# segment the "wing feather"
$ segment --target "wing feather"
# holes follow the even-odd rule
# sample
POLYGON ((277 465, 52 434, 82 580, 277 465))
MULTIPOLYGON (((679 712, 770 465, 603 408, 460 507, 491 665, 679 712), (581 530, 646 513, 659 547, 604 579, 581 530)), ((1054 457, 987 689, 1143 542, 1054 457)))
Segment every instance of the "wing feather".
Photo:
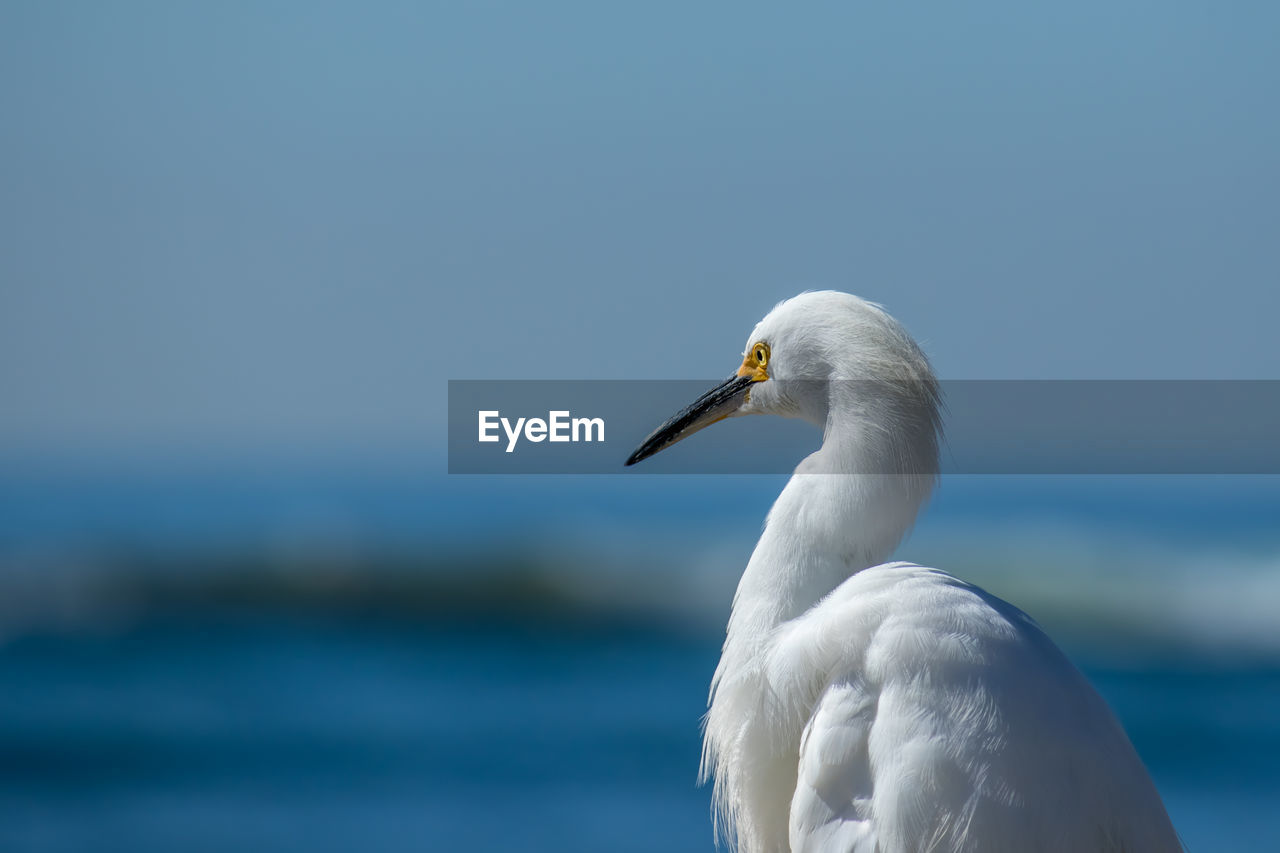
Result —
POLYGON ((847 851, 851 853, 874 853, 877 844, 870 813, 873 780, 868 751, 869 736, 876 709, 876 698, 860 680, 852 679, 843 683, 834 684, 825 691, 803 733, 800 748, 796 790, 792 802, 789 834, 792 851, 847 851))
POLYGON ((870 569, 849 581, 801 619, 775 649, 777 669, 821 674, 819 688, 803 727, 788 826, 791 850, 891 853, 926 850, 967 851, 1181 850, 1153 785, 1118 722, 1094 690, 1029 617, 1007 603, 940 572, 900 564, 870 569))

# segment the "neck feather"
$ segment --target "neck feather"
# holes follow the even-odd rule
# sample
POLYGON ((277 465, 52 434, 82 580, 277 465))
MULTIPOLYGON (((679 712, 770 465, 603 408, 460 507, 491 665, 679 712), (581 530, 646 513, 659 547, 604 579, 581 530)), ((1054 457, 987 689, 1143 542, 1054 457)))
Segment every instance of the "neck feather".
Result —
MULTIPOLYGON (((937 435, 931 400, 922 400, 917 411, 900 396, 877 399, 866 391, 866 383, 856 383, 860 392, 855 417, 828 418, 822 447, 800 464, 769 513, 763 533, 739 584, 729 629, 731 639, 737 627, 756 635, 802 614, 852 574, 885 561, 907 533, 935 485, 937 470, 937 435)), ((849 412, 855 406, 847 404, 831 410, 849 412)))

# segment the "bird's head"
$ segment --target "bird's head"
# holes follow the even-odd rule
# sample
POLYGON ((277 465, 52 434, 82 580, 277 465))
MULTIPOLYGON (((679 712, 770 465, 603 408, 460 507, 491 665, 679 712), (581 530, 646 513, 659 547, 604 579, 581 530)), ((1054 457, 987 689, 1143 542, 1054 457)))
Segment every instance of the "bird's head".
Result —
POLYGON ((834 419, 874 418, 877 428, 903 426, 933 437, 938 425, 938 386, 926 357, 904 329, 879 306, 849 294, 833 291, 806 292, 778 304, 751 332, 736 372, 657 428, 626 461, 630 466, 726 417, 754 414, 770 414, 801 418, 827 430, 834 419))

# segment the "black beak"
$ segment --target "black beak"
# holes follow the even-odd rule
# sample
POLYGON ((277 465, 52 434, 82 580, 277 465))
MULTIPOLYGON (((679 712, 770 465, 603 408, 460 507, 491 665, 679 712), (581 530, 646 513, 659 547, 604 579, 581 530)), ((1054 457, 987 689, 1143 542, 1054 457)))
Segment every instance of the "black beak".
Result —
POLYGON ((743 404, 753 380, 752 376, 734 376, 710 390, 652 432, 626 461, 625 465, 629 466, 653 455, 688 436, 731 415, 743 404))

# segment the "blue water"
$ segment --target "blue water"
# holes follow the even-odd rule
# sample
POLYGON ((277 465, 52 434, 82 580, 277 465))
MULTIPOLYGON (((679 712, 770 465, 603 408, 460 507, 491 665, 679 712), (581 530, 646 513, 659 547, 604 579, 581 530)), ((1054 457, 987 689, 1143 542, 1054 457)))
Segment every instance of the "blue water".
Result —
MULTIPOLYGON (((0 849, 8 851, 420 850, 709 851, 712 847, 707 790, 694 785, 699 753, 698 723, 719 637, 650 624, 618 625, 460 618, 449 622, 293 615, 265 611, 148 616, 111 629, 27 635, 0 646, 0 849)), ((1191 851, 1257 851, 1274 845, 1274 803, 1280 800, 1280 668, 1121 671, 1095 668, 1088 671, 1123 719, 1154 776, 1191 851)))
MULTIPOLYGON (((729 528, 737 536, 755 533, 786 478, 774 476, 683 477, 679 476, 449 477, 405 463, 388 471, 389 462, 354 471, 344 467, 227 464, 211 470, 174 466, 174 470, 124 461, 103 471, 21 464, 0 454, 0 558, 7 547, 65 545, 197 546, 254 543, 281 535, 322 537, 336 526, 349 538, 376 544, 484 545, 499 539, 521 543, 605 524, 634 528, 692 526, 701 540, 729 528)), ((956 476, 944 477, 919 526, 925 529, 936 522, 1052 517, 1087 526, 1123 527, 1169 539, 1222 542, 1259 537, 1274 547, 1275 520, 1280 509, 1280 476, 956 476)))
MULTIPOLYGON (((657 599, 699 593, 696 571, 740 565, 778 486, 777 478, 458 478, 242 472, 223 475, 0 475, 0 629, 0 730, 0 851, 307 851, 712 850, 708 791, 695 785, 700 743, 698 729, 731 585, 675 626, 667 609, 625 605, 636 590, 657 599), (449 599, 395 607, 397 597, 442 595, 447 588, 419 582, 380 586, 376 556, 385 550, 425 575, 450 569, 452 553, 501 567, 504 552, 528 554, 536 607, 463 586, 449 599), (580 549, 570 592, 546 595, 538 543, 580 549), (243 601, 205 582, 247 566, 261 573, 243 601), (111 599, 94 583, 153 572, 134 598, 111 599), (330 569, 346 558, 349 598, 325 589, 330 569), (170 596, 154 584, 171 577, 191 579, 190 595, 170 596), (653 560, 683 568, 677 574, 648 571, 653 560), (699 557, 718 542, 737 546, 731 553, 699 557), (598 598, 574 597, 579 585, 598 598)), ((1085 670, 1116 709, 1149 766, 1187 846, 1194 851, 1275 850, 1274 804, 1280 801, 1280 671, 1273 632, 1243 620, 1258 635, 1242 646, 1218 624, 1240 619, 1230 595, 1266 593, 1273 568, 1280 478, 1173 478, 947 478, 904 552, 930 547, 955 561, 970 552, 1013 562, 1036 580, 1044 556, 1113 553, 1107 571, 1142 572, 1164 592, 1208 570, 1232 585, 1203 620, 1158 626, 1155 657, 1136 656, 1123 632, 1091 646, 1085 670)), ((1090 610, 1067 619, 1079 638, 1093 631, 1090 610)), ((1135 584, 1098 588, 1098 597, 1144 589, 1135 584)), ((548 564, 564 569, 555 548, 548 564)))

